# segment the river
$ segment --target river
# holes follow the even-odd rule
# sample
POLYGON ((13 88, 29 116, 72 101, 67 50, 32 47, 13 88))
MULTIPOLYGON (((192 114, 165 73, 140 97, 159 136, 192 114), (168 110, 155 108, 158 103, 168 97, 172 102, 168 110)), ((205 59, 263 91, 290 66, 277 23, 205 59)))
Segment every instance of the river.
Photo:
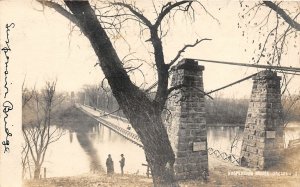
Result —
MULTIPOLYGON (((78 175, 98 170, 106 170, 105 161, 108 154, 111 154, 114 164, 115 172, 120 173, 119 161, 121 157, 120 154, 125 154, 126 162, 124 170, 126 173, 145 175, 146 171, 146 167, 141 164, 146 163, 143 149, 134 144, 102 125, 98 124, 94 124, 94 125, 86 127, 84 131, 74 131, 69 129, 65 131, 64 135, 56 142, 50 145, 47 151, 45 162, 43 166, 47 168, 47 177, 69 176, 78 175)), ((208 146, 229 153, 231 144, 235 137, 239 137, 237 142, 237 146, 232 149, 233 154, 239 155, 239 151, 241 146, 241 142, 243 129, 239 127, 209 127, 207 131, 208 139, 208 146)), ((294 123, 290 123, 288 128, 285 131, 285 140, 287 144, 290 139, 300 138, 300 125, 299 121, 294 123)))

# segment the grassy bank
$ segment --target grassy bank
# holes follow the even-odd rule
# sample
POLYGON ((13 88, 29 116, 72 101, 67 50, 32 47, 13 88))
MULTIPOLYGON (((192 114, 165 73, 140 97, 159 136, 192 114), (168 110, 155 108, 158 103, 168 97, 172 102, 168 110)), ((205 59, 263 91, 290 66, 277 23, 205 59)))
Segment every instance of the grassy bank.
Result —
MULTIPOLYGON (((209 157, 209 170, 210 174, 209 179, 206 183, 202 179, 197 180, 181 181, 179 183, 181 187, 193 187, 206 186, 213 187, 211 186, 230 187, 234 186, 245 187, 243 186, 252 187, 263 187, 267 186, 278 187, 299 187, 300 181, 300 149, 293 149, 289 150, 286 150, 282 164, 276 167, 271 168, 269 172, 270 175, 256 175, 253 170, 232 165, 228 163, 217 159, 213 157, 209 157), (290 176, 278 175, 273 176, 278 172, 287 172, 291 174, 290 176), (254 173, 253 177, 247 174, 249 174, 254 173), (239 173, 239 176, 234 174, 239 173)), ((94 174, 90 173, 84 175, 68 177, 63 177, 35 180, 26 180, 23 187, 148 187, 153 186, 151 179, 143 176, 133 175, 127 175, 121 176, 120 174, 116 174, 111 177, 108 176, 104 173, 100 173, 94 174)))
MULTIPOLYGON (((38 181, 25 181, 24 187, 149 187, 153 186, 151 179, 142 176, 130 175, 114 175, 113 177, 109 177, 105 174, 85 174, 85 175, 70 177, 53 178, 37 180, 38 181)), ((284 187, 298 187, 300 183, 300 176, 238 176, 228 175, 228 171, 241 171, 234 169, 229 169, 225 166, 219 166, 211 170, 209 180, 205 182, 201 180, 195 180, 183 181, 179 182, 181 187, 188 187, 211 186, 229 186, 253 186, 257 187, 261 186, 284 187)))
POLYGON ((36 180, 28 180, 24 182, 24 187, 108 187, 112 186, 127 187, 148 187, 152 186, 152 180, 145 177, 134 175, 126 175, 122 176, 118 174, 115 175, 111 177, 107 176, 105 173, 101 173, 93 174, 89 173, 91 174, 86 174, 77 176, 67 177, 61 177, 44 179, 36 180))

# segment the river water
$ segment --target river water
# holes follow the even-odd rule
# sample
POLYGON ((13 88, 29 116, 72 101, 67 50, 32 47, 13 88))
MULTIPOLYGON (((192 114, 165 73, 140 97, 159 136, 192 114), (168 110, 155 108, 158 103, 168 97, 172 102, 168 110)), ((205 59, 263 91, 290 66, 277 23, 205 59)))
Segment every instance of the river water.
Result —
MULTIPOLYGON (((146 171, 146 167, 141 164, 146 163, 143 149, 132 143, 104 126, 99 124, 96 124, 85 131, 78 131, 66 130, 63 136, 56 142, 50 145, 47 151, 45 162, 43 166, 47 168, 47 177, 69 176, 78 175, 98 170, 106 170, 105 163, 108 154, 111 154, 114 164, 115 172, 120 173, 119 161, 121 157, 120 154, 125 154, 126 162, 124 170, 125 173, 133 173, 141 175, 145 175, 146 171)), ((239 127, 209 127, 207 132, 208 138, 208 146, 229 153, 231 144, 235 137, 238 137, 237 146, 232 149, 232 153, 238 155, 240 149, 243 129, 239 127)), ((300 138, 300 123, 298 122, 288 124, 291 126, 285 129, 285 140, 287 144, 290 139, 300 138)))

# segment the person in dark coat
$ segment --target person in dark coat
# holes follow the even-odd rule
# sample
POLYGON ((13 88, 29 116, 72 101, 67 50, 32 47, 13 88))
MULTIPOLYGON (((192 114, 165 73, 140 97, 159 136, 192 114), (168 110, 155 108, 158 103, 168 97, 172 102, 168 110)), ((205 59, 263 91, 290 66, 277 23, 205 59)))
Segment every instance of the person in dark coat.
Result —
POLYGON ((107 159, 106 160, 107 173, 108 175, 112 175, 114 172, 114 164, 110 154, 109 154, 107 159))
POLYGON ((124 173, 123 169, 125 165, 125 158, 123 154, 121 154, 121 160, 119 161, 120 163, 121 171, 122 177, 124 173))

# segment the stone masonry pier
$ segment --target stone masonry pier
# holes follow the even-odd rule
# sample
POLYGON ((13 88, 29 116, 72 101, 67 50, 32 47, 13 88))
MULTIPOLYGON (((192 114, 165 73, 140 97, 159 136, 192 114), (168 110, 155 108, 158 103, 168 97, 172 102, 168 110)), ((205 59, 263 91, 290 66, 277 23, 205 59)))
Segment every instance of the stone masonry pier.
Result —
POLYGON ((183 59, 174 69, 171 86, 172 87, 179 87, 171 93, 171 97, 167 104, 168 109, 171 114, 167 119, 167 129, 171 144, 175 154, 175 162, 174 167, 176 178, 180 180, 183 179, 195 179, 201 177, 206 172, 208 171, 207 136, 205 114, 203 87, 203 73, 204 67, 199 65, 196 61, 189 59, 183 59))
POLYGON ((281 77, 277 76, 276 72, 265 70, 267 71, 262 71, 253 77, 253 86, 244 130, 241 154, 241 159, 242 165, 249 167, 261 169, 266 169, 277 163, 280 158, 280 154, 284 147, 283 140, 283 129, 282 110, 280 86, 281 77))

